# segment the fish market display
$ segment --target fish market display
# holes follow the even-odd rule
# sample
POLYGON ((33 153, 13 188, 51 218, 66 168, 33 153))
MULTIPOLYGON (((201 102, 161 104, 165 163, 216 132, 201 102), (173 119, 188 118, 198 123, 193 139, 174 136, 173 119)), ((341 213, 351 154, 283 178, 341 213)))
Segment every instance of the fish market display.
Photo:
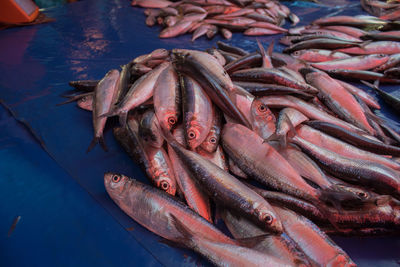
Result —
POLYGON ((364 10, 371 14, 387 20, 396 20, 400 19, 400 2, 395 0, 388 0, 384 1, 376 0, 360 0, 361 5, 364 10))
MULTIPOLYGON (((354 85, 330 76, 330 66, 365 67, 365 71, 382 67, 396 55, 369 54, 355 57, 345 49, 370 49, 375 42, 364 44, 354 34, 362 30, 348 26, 336 26, 337 20, 330 18, 316 26, 304 27, 300 31, 322 31, 337 32, 344 28, 353 39, 323 37, 301 41, 290 46, 291 55, 273 52, 273 43, 266 50, 259 42, 257 51, 251 53, 225 43, 218 42, 218 47, 204 51, 184 49, 159 49, 131 60, 119 70, 111 70, 100 80, 74 81, 70 83, 78 92, 68 97, 67 103, 76 101, 79 108, 92 112, 94 137, 89 150, 94 148, 98 141, 106 149, 103 136, 106 123, 112 125, 114 137, 147 177, 152 186, 114 171, 104 174, 104 185, 111 199, 129 216, 144 227, 167 240, 193 250, 217 266, 357 266, 348 255, 326 235, 362 236, 400 234, 400 135, 387 123, 375 115, 374 110, 381 108, 374 97, 354 85), (234 238, 220 231, 215 225, 221 217, 234 238), (306 45, 305 42, 327 43, 335 51, 321 50, 318 45, 306 45), (109 117, 119 117, 113 123, 109 117)), ((398 108, 398 99, 385 95, 388 102, 398 108)), ((148 3, 166 4, 164 9, 168 10, 171 3, 159 0, 148 3)), ((362 23, 359 18, 354 18, 353 26, 362 23)), ((377 84, 368 83, 381 94, 377 84)), ((186 7, 199 10, 200 5, 186 7)))
POLYGON ((289 10, 286 6, 275 0, 258 0, 254 1, 242 0, 204 0, 171 2, 166 0, 133 0, 130 5, 146 8, 144 12, 146 16, 146 25, 151 26, 158 24, 164 28, 159 35, 160 38, 171 38, 188 33, 192 33, 192 41, 202 36, 206 36, 211 40, 218 32, 226 39, 231 39, 233 32, 243 32, 244 35, 271 35, 286 32, 287 30, 281 27, 286 17, 294 24, 299 22, 298 17, 289 10))

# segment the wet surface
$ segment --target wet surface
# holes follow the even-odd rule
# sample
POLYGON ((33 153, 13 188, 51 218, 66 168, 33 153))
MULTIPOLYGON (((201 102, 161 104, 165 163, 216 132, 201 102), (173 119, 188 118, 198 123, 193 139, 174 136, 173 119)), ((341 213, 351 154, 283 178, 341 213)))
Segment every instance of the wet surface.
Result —
MULTIPOLYGON (((54 23, 0 31, 0 97, 18 119, 25 122, 25 127, 14 123, 9 115, 3 115, 1 122, 6 130, 0 134, 0 157, 5 160, 1 169, 2 175, 13 179, 1 179, 1 191, 10 190, 9 194, 0 194, 3 201, 11 204, 1 210, 2 248, 7 246, 7 234, 16 217, 22 216, 10 238, 16 241, 1 253, 10 253, 10 257, 0 257, 10 264, 16 259, 11 257, 21 253, 18 242, 41 240, 34 246, 38 252, 54 252, 51 263, 63 262, 70 254, 75 255, 82 265, 124 266, 139 262, 143 265, 150 266, 161 263, 168 266, 206 264, 204 260, 189 251, 171 247, 159 242, 159 238, 134 222, 119 209, 106 194, 103 183, 103 174, 107 171, 121 172, 142 181, 148 181, 138 166, 134 165, 112 136, 111 127, 106 128, 105 139, 110 152, 105 152, 98 146, 87 155, 86 150, 93 136, 91 114, 71 104, 57 107, 56 104, 66 100, 59 96, 69 91, 68 81, 83 79, 101 79, 108 70, 126 63, 137 56, 147 53, 157 48, 187 48, 204 49, 213 46, 222 38, 218 36, 212 40, 201 38, 192 43, 190 34, 171 39, 158 39, 159 27, 146 27, 143 9, 131 7, 128 0, 88 0, 46 10, 46 14, 57 19, 54 23), (37 140, 43 141, 43 149, 28 133, 27 129, 33 132, 37 140), (53 245, 52 235, 58 237, 58 246, 53 245), (83 241, 77 240, 82 235, 83 241), (15 179, 18 186, 12 183, 15 179)), ((399 238, 335 238, 339 245, 361 266, 398 266, 400 243, 399 238)), ((352 15, 362 13, 358 1, 341 1, 333 6, 330 0, 321 3, 301 2, 285 2, 301 19, 300 25, 306 25, 319 16, 343 14, 352 15)), ((256 37, 244 37, 241 33, 235 33, 230 43, 252 51, 256 49, 256 37)), ((378 115, 397 125, 400 117, 381 101, 382 109, 378 115)), ((266 47, 271 40, 279 38, 283 35, 259 37, 266 47)), ((390 92, 399 93, 398 86, 382 86, 390 92)), ((284 46, 277 45, 276 50, 281 51, 284 46)), ((39 255, 32 259, 40 263, 39 255)), ((1 114, 9 114, 3 109, 1 114)))

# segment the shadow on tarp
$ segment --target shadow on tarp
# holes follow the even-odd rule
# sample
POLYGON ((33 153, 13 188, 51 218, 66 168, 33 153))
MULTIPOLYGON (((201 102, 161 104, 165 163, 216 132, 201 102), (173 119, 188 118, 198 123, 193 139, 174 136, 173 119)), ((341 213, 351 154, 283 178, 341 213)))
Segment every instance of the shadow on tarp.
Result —
MULTIPOLYGON (((83 79, 100 79, 109 70, 126 63, 135 57, 149 52, 157 48, 185 48, 204 49, 215 45, 216 41, 223 39, 219 36, 210 41, 202 37, 192 44, 190 35, 181 36, 177 38, 162 40, 157 37, 160 30, 158 26, 150 28, 144 25, 145 17, 142 9, 130 7, 128 0, 88 0, 49 10, 45 13, 57 19, 54 23, 26 28, 5 30, 0 33, 0 72, 0 97, 11 108, 18 118, 26 121, 44 144, 51 157, 69 174, 125 228, 133 227, 135 230, 129 232, 162 263, 168 266, 187 265, 209 265, 198 256, 186 250, 176 249, 160 243, 159 238, 134 222, 119 209, 106 194, 103 183, 103 173, 109 171, 120 172, 144 182, 148 182, 138 166, 134 165, 113 137, 109 127, 105 131, 105 140, 110 150, 107 154, 98 145, 91 153, 85 153, 93 135, 91 113, 79 109, 73 104, 56 107, 56 104, 65 100, 59 96, 69 90, 68 81, 83 79), (7 40, 7 46, 3 46, 3 40, 7 40), (23 38, 31 34, 33 38, 23 38)), ((394 239, 369 238, 361 240, 353 239, 338 239, 340 244, 356 262, 376 262, 385 259, 385 266, 391 265, 398 256, 383 248, 389 246, 396 251, 400 251, 400 244, 394 239), (375 250, 365 246, 371 239, 373 244, 381 244, 384 254, 377 254, 375 250)), ((318 17, 340 12, 358 14, 361 10, 355 1, 347 1, 353 5, 352 10, 341 7, 321 6, 311 2, 283 2, 302 18, 299 25, 306 25, 318 17)), ((252 51, 256 49, 256 37, 245 37, 240 33, 235 33, 230 43, 252 51)), ((266 45, 272 40, 283 35, 258 37, 266 45)), ((399 119, 383 109, 383 115, 395 121, 399 119)), ((278 44, 275 50, 280 51, 284 48, 278 44)), ((289 28, 289 22, 284 26, 289 28)))

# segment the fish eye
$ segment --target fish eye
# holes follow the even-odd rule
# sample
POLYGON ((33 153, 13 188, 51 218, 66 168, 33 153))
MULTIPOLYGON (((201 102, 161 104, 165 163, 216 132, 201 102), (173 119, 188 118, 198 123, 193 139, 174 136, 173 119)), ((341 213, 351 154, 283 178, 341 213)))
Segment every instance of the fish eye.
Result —
POLYGON ((267 107, 263 104, 261 104, 258 108, 259 111, 262 112, 266 112, 267 111, 267 107))
POLYGON ((118 183, 121 179, 121 176, 118 175, 114 175, 112 178, 112 180, 114 183, 118 183))
POLYGON ((173 117, 169 117, 168 119, 168 123, 172 125, 175 125, 176 121, 177 120, 173 117))
POLYGON ((357 195, 362 198, 366 198, 367 196, 368 195, 364 192, 357 192, 357 195))
POLYGON ((160 186, 161 189, 165 191, 167 191, 170 187, 169 183, 166 181, 161 181, 160 186))
POLYGON ((196 138, 196 133, 192 131, 191 130, 188 134, 189 139, 193 139, 196 138))
POLYGON ((264 218, 264 220, 267 224, 271 224, 273 222, 273 218, 270 214, 266 214, 264 218))
POLYGON ((210 143, 214 143, 212 144, 216 143, 216 137, 215 139, 214 137, 210 139, 210 143))

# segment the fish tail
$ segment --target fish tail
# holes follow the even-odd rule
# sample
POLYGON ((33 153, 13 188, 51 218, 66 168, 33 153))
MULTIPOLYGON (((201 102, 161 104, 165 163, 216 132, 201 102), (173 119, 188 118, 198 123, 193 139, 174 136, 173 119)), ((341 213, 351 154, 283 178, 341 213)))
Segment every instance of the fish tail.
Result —
POLYGON ((106 144, 103 136, 100 136, 98 140, 99 144, 100 144, 104 151, 108 152, 108 148, 106 144))
POLYGON ((267 143, 271 141, 278 141, 280 146, 282 147, 286 147, 287 145, 287 140, 286 135, 279 135, 275 133, 272 134, 272 135, 265 139, 264 139, 263 143, 267 143))
POLYGON ((59 106, 74 102, 77 100, 75 97, 71 97, 71 98, 63 102, 56 104, 56 106, 59 106))
POLYGON ((96 145, 99 141, 100 139, 100 137, 95 136, 92 140, 86 152, 87 153, 91 151, 96 145))

